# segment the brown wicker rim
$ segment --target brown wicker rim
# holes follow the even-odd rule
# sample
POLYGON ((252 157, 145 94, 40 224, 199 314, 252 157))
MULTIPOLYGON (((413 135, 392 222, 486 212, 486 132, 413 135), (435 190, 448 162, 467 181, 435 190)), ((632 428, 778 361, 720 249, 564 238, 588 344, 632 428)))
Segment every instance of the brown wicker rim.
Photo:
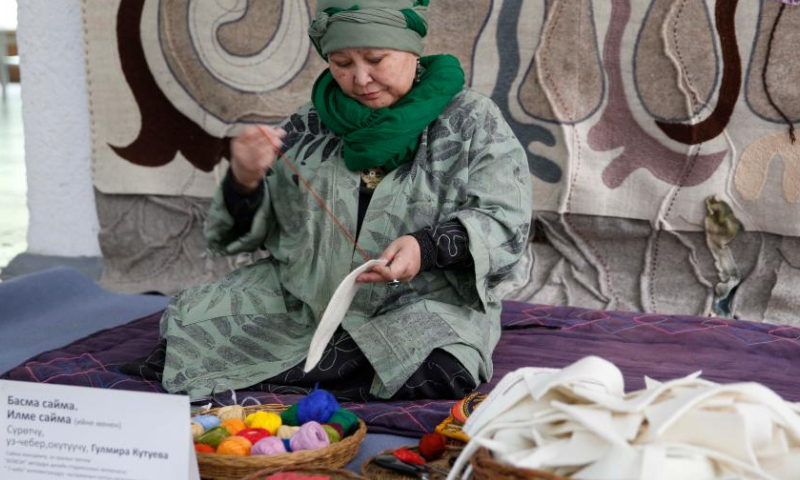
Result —
POLYGON ((545 471, 515 467, 498 462, 493 458, 488 450, 484 448, 480 448, 469 460, 473 470, 473 477, 477 480, 572 480, 568 478, 556 475, 545 471))
MULTIPOLYGON (((316 450, 307 450, 272 456, 243 456, 197 453, 198 464, 202 478, 212 480, 238 480, 245 476, 257 471, 267 469, 290 470, 294 471, 303 468, 328 468, 337 469, 345 466, 357 455, 360 445, 367 433, 367 428, 364 422, 359 418, 359 427, 356 432, 325 448, 316 450)), ((289 407, 281 404, 266 404, 254 406, 245 407, 245 414, 261 411, 279 413, 289 407)), ((215 414, 218 409, 213 409, 203 414, 215 414)))
POLYGON ((306 475, 323 476, 327 476, 334 480, 366 480, 365 478, 355 473, 342 469, 320 468, 294 468, 287 467, 283 468, 275 468, 258 470, 240 480, 263 480, 270 475, 281 472, 291 472, 306 475))

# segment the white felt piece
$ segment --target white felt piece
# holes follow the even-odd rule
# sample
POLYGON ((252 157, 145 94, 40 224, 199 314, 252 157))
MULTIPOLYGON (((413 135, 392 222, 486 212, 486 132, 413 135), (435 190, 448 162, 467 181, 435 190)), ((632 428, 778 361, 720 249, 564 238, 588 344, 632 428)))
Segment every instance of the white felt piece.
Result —
POLYGON ((746 428, 745 420, 740 414, 702 410, 691 410, 686 412, 659 436, 663 440, 699 446, 709 448, 731 456, 746 463, 755 464, 756 460, 746 428))
POLYGON ((800 478, 800 448, 789 452, 783 455, 761 459, 761 465, 764 470, 774 477, 782 479, 791 479, 800 478))
POLYGON ((644 415, 640 413, 632 413, 624 414, 614 413, 612 416, 612 421, 615 431, 624 439, 629 442, 635 439, 639 435, 644 419, 644 415))
POLYGON ((674 422, 683 414, 705 399, 721 392, 723 387, 717 387, 709 389, 699 389, 686 392, 656 404, 652 404, 645 408, 644 412, 651 429, 655 431, 653 434, 658 435, 662 435, 670 426, 674 422))
POLYGON ((624 395, 624 380, 622 374, 614 364, 599 357, 590 356, 583 358, 559 371, 554 372, 548 376, 538 376, 534 378, 528 378, 528 383, 531 395, 536 399, 542 398, 549 390, 559 386, 564 386, 578 383, 586 389, 595 389, 599 391, 620 395, 624 395))
MULTIPOLYGON (((663 474, 662 478, 667 480, 678 479, 707 480, 722 480, 717 471, 713 462, 703 455, 681 456, 672 456, 668 454, 663 465, 661 467, 663 474)), ((648 478, 643 476, 642 478, 648 478)))
POLYGON ((612 447, 606 440, 601 438, 592 432, 575 432, 566 443, 562 454, 553 461, 549 462, 543 462, 542 466, 548 467, 571 466, 580 466, 595 462, 607 454, 612 447))
POLYGON ((341 323, 359 287, 355 281, 357 276, 377 265, 385 265, 387 261, 379 259, 368 261, 351 272, 338 286, 328 304, 312 339, 304 368, 305 373, 311 371, 320 360, 328 343, 341 323))
POLYGON ((652 445, 642 448, 641 467, 638 478, 653 480, 668 480, 664 471, 664 466, 667 459, 666 449, 657 445, 652 445))
MULTIPOLYGON (((773 428, 773 434, 769 444, 762 447, 757 453, 760 459, 772 456, 784 455, 792 449, 787 439, 785 430, 780 428, 773 428)), ((798 446, 793 448, 800 448, 800 444, 798 446)))
POLYGON ((530 397, 524 376, 527 369, 520 369, 505 376, 492 391, 499 393, 488 396, 469 417, 462 428, 465 433, 471 437, 475 437, 480 430, 489 422, 496 422, 501 415, 510 410, 515 410, 514 417, 519 418, 524 418, 529 415, 533 415, 534 411, 541 410, 534 407, 534 400, 530 397))
POLYGON ((616 445, 609 449, 608 453, 599 460, 577 472, 574 477, 583 480, 650 480, 648 479, 640 479, 639 474, 641 467, 641 453, 628 445, 620 446, 616 445))
MULTIPOLYGON (((530 450, 530 452, 520 452, 521 455, 508 455, 509 460, 515 459, 514 465, 522 468, 539 469, 545 466, 563 466, 559 463, 559 459, 569 458, 568 446, 569 442, 566 438, 559 441, 549 443, 537 448, 530 450)), ((578 465, 584 465, 579 462, 578 465)))
POLYGON ((535 448, 536 444, 525 431, 517 429, 504 429, 499 431, 494 435, 493 440, 501 442, 516 451, 523 450, 529 450, 535 448))
MULTIPOLYGON (((686 457, 694 455, 702 455, 715 462, 721 471, 735 472, 739 474, 737 478, 741 478, 767 480, 790 480, 788 479, 779 479, 765 471, 760 466, 743 462, 736 458, 718 451, 698 446, 687 445, 685 444, 664 441, 660 443, 667 448, 670 455, 681 457, 686 457)), ((728 478, 724 476, 719 478, 728 478)))
POLYGON ((537 429, 541 434, 556 437, 563 436, 569 434, 573 434, 577 432, 588 432, 589 430, 577 422, 571 419, 566 421, 553 424, 547 424, 538 426, 537 429))
POLYGON ((569 405, 554 401, 553 406, 568 415, 575 421, 581 424, 590 431, 602 438, 615 445, 622 446, 627 446, 628 442, 615 430, 610 411, 577 405, 569 405))
POLYGON ((644 377, 645 385, 645 389, 651 389, 659 387, 663 382, 660 381, 647 376, 644 377))
POLYGON ((733 406, 733 410, 739 414, 743 419, 745 423, 745 428, 752 448, 757 456, 763 449, 771 447, 774 430, 773 427, 773 416, 769 408, 762 405, 742 402, 733 406))

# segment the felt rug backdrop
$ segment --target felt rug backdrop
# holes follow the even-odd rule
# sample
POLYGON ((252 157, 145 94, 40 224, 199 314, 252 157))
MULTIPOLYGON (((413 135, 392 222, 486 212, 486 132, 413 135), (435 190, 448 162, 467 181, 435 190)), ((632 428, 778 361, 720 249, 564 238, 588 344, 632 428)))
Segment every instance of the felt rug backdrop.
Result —
MULTIPOLYGON (((800 7, 771 0, 472 0, 432 0, 426 53, 452 53, 461 59, 471 86, 496 101, 528 153, 538 227, 526 260, 504 288, 508 298, 600 308, 719 315, 792 322, 800 300, 790 287, 800 276, 800 259, 793 258, 800 232, 800 144, 790 140, 789 125, 800 117, 800 7)), ((165 234, 153 225, 202 220, 202 206, 223 173, 229 138, 246 122, 277 122, 308 100, 312 83, 325 64, 312 49, 305 33, 316 2, 300 0, 224 0, 209 2, 182 0, 83 0, 88 84, 91 102, 94 179, 101 216, 101 245, 109 267, 102 283, 110 288, 133 292, 156 280, 168 294, 233 267, 231 262, 197 260, 203 248, 191 227, 166 242, 188 247, 165 253, 148 245, 165 234), (157 217, 126 214, 133 202, 149 204, 157 217)))

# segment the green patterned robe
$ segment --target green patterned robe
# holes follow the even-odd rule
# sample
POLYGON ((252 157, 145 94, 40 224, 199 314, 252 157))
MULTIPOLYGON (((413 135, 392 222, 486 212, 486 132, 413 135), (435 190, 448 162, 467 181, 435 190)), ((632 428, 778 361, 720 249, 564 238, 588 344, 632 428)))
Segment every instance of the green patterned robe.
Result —
MULTIPOLYGON (((374 259, 391 243, 404 234, 457 218, 467 230, 474 269, 431 270, 394 289, 383 283, 362 285, 342 323, 376 370, 370 393, 388 399, 437 347, 454 355, 477 381, 488 381, 492 375, 491 354, 499 338, 501 304, 491 291, 510 271, 524 250, 531 218, 531 189, 526 154, 493 101, 465 88, 422 134, 416 159, 389 173, 374 191, 357 242, 374 259)), ((233 220, 226 209, 220 188, 216 193, 203 231, 212 251, 223 255, 266 248, 272 256, 236 270, 214 283, 192 287, 175 298, 161 320, 161 335, 168 341, 163 383, 169 392, 187 392, 193 399, 207 395, 215 388, 244 388, 276 375, 304 361, 314 330, 335 288, 349 272, 365 261, 280 158, 265 178, 266 194, 248 233, 236 239, 232 233, 233 220)), ((281 126, 288 131, 286 153, 348 231, 356 232, 360 172, 348 171, 341 157, 341 140, 322 125, 312 105, 308 103, 281 126)))

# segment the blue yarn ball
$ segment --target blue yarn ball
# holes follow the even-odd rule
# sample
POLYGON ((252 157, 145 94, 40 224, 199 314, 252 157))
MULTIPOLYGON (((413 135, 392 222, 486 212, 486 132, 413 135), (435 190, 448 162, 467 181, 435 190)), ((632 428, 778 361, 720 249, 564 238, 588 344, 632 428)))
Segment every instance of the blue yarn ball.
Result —
POLYGON ((206 414, 204 415, 200 415, 193 418, 192 417, 192 421, 199 423, 203 428, 205 432, 220 425, 221 423, 220 419, 213 415, 206 414))
POLYGON ((327 422, 330 418, 339 408, 339 404, 333 395, 325 390, 319 389, 312 392, 297 403, 297 419, 301 425, 310 421, 314 421, 322 424, 327 422))
POLYGON ((292 452, 292 451, 290 443, 290 439, 281 439, 284 445, 286 452, 292 452))

